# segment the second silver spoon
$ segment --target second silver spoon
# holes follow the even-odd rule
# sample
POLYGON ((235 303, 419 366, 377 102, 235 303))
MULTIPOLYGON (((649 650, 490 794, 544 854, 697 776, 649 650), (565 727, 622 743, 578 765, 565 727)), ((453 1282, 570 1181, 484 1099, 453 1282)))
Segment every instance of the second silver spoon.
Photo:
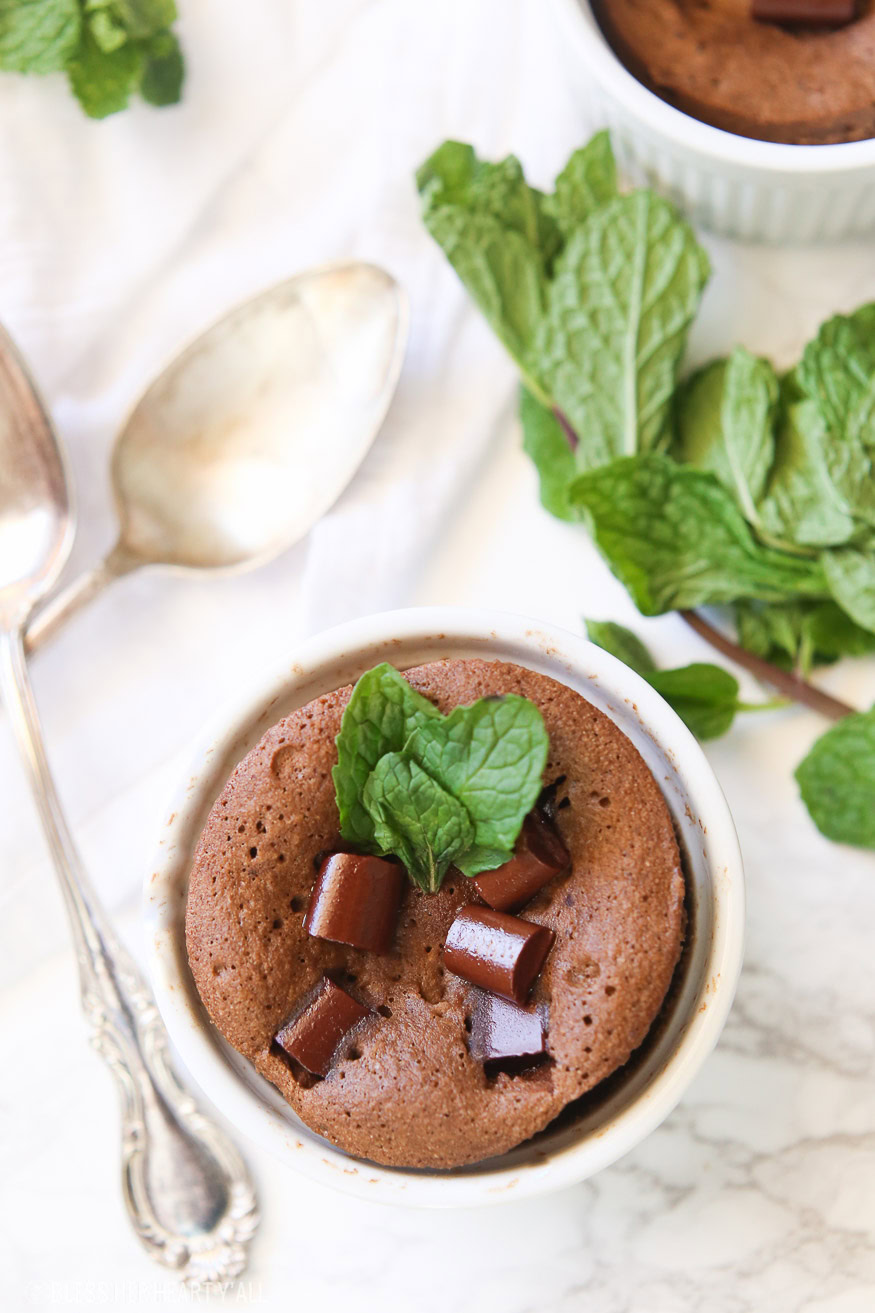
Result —
POLYGON ((328 510, 354 474, 381 425, 397 384, 407 336, 407 299, 395 279, 377 266, 355 262, 300 274, 237 306, 203 333, 161 373, 138 402, 116 441, 110 469, 120 525, 119 540, 103 562, 54 596, 36 612, 27 629, 27 650, 34 650, 112 580, 142 565, 160 564, 191 569, 244 569, 266 562, 296 542, 328 510))

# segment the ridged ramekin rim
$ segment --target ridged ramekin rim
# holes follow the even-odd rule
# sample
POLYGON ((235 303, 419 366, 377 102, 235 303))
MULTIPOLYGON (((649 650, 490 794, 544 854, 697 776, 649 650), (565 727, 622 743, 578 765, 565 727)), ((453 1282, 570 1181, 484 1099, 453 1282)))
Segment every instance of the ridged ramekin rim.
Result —
POLYGON ((554 0, 555 9, 590 76, 602 91, 638 120, 642 131, 651 137, 657 136, 679 149, 696 154, 704 164, 721 165, 770 178, 776 183, 809 182, 839 174, 845 180, 875 172, 875 136, 861 141, 818 145, 798 145, 770 142, 742 136, 714 127, 674 107, 649 90, 621 62, 602 33, 586 0, 554 0))

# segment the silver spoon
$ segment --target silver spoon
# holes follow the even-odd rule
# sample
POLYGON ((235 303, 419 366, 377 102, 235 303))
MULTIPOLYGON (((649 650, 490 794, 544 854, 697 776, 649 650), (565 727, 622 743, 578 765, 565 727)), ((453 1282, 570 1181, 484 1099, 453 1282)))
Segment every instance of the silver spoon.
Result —
POLYGON ((27 773, 69 914, 79 970, 82 1002, 94 1046, 105 1057, 119 1084, 122 1103, 122 1184, 125 1203, 136 1233, 150 1255, 188 1280, 221 1280, 236 1276, 246 1264, 245 1247, 257 1225, 256 1197, 244 1164, 226 1135, 198 1107, 171 1068, 166 1034, 149 990, 135 964, 114 935, 86 877, 61 807, 45 756, 40 725, 26 670, 23 631, 34 603, 48 590, 63 566, 71 544, 74 521, 62 457, 51 424, 11 343, 0 329, 0 689, 27 773))
POLYGON ((301 274, 257 296, 228 313, 186 348, 147 389, 119 434, 112 457, 112 480, 120 524, 120 539, 102 563, 55 596, 34 617, 27 629, 27 650, 33 650, 110 581, 142 565, 157 564, 196 569, 242 569, 268 561, 302 537, 344 489, 375 438, 396 387, 407 336, 407 301, 397 282, 383 270, 365 263, 349 263, 301 274))

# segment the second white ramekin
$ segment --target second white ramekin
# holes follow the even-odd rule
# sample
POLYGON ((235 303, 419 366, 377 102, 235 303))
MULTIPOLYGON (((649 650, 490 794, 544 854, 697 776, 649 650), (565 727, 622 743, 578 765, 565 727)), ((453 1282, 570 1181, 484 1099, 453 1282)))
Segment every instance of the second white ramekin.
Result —
POLYGON ((231 1123, 267 1148, 275 1158, 314 1180, 373 1201, 438 1208, 489 1204, 539 1194, 584 1180, 634 1146, 670 1113, 716 1042, 730 1008, 741 964, 744 904, 740 851, 725 799, 699 745, 667 703, 631 669, 581 637, 513 615, 449 608, 423 608, 362 618, 312 638, 207 731, 177 792, 156 867, 147 882, 145 911, 154 994, 171 1037, 188 1070, 231 1123), (314 697, 353 680, 382 659, 403 668, 444 657, 475 657, 516 662, 548 675, 580 691, 618 724, 639 750, 660 785, 685 849, 690 915, 685 953, 669 998, 649 1038, 619 1076, 588 1096, 576 1120, 564 1120, 511 1152, 471 1167, 448 1171, 393 1169, 351 1158, 305 1127, 278 1093, 211 1026, 196 991, 186 956, 184 923, 188 878, 194 848, 211 806, 233 767, 276 720, 314 697))
POLYGON ((582 116, 589 130, 608 126, 622 171, 635 181, 649 183, 671 198, 691 219, 727 236, 779 244, 798 244, 834 241, 875 231, 875 139, 823 146, 799 146, 760 141, 726 132, 693 118, 660 99, 635 78, 616 57, 598 27, 587 0, 552 0, 552 9, 563 36, 562 46, 578 79, 582 116))

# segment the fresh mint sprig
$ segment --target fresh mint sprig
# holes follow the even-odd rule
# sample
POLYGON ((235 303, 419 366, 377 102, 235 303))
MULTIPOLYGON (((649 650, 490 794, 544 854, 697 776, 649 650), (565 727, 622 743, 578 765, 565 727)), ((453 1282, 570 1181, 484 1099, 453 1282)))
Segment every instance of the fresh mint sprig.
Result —
MULTIPOLYGON (((686 340, 708 273, 708 262, 688 225, 669 203, 644 189, 621 195, 608 139, 603 132, 574 154, 549 195, 528 186, 516 158, 490 165, 461 143, 444 143, 418 171, 424 221, 520 368, 523 442, 538 471, 542 503, 554 516, 587 526, 604 558, 646 615, 677 609, 703 638, 783 693, 836 720, 854 710, 806 681, 812 666, 875 647, 875 304, 827 321, 786 376, 741 347, 678 382, 686 340), (734 607, 738 641, 730 640, 693 608, 720 603, 734 607)), ((875 848, 875 833, 861 803, 840 809, 841 825, 829 821, 823 798, 836 807, 831 777, 852 797, 871 799, 875 751, 865 712, 829 732, 798 771, 802 793, 816 823, 829 835, 875 848), (848 768, 839 770, 833 744, 847 751, 848 768)), ((677 707, 688 693, 687 715, 702 737, 730 727, 738 694, 717 667, 687 667, 678 672, 655 672, 677 707)))
POLYGON ((74 93, 88 116, 100 119, 125 108, 136 91, 152 105, 163 106, 179 102, 184 75, 184 60, 172 26, 178 17, 174 0, 0 0, 0 69, 41 75, 65 70, 74 93))
POLYGON ((434 705, 414 690, 395 668, 385 662, 362 675, 355 685, 337 736, 338 762, 333 771, 342 837, 367 851, 401 859, 414 882, 428 893, 437 891, 451 863, 469 877, 498 866, 510 858, 524 819, 539 797, 549 744, 542 717, 534 703, 516 695, 485 698, 443 716, 434 705))

